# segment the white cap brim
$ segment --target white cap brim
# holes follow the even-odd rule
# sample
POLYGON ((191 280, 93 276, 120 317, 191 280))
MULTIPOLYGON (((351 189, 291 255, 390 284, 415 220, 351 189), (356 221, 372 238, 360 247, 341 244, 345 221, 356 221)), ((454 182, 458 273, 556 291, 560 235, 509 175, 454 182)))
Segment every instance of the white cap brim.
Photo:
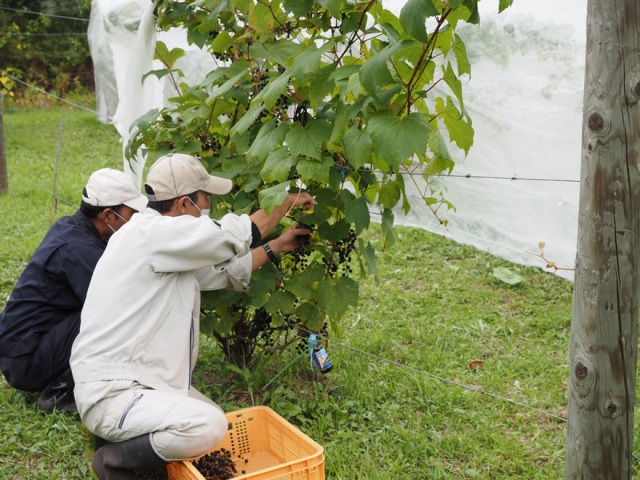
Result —
POLYGON ((233 184, 231 180, 215 176, 211 176, 208 182, 201 190, 211 194, 222 195, 229 193, 231 191, 233 184))
POLYGON ((143 212, 146 208, 148 203, 148 199, 145 196, 141 195, 140 196, 123 202, 121 202, 125 205, 139 212, 143 212))

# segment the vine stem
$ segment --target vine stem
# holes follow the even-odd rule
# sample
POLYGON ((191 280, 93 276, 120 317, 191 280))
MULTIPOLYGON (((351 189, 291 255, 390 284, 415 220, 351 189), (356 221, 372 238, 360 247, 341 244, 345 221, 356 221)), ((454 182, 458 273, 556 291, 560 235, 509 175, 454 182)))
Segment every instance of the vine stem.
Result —
POLYGON ((162 63, 167 67, 170 81, 173 87, 181 98, 182 94, 178 85, 173 75, 172 69, 169 65, 167 61, 159 54, 158 53, 157 48, 156 48, 155 52, 162 63))
POLYGON ((553 268, 554 272, 559 270, 566 271, 574 271, 575 269, 576 268, 562 267, 558 267, 554 262, 547 259, 542 251, 539 253, 535 253, 527 251, 524 252, 528 254, 537 257, 541 259, 547 263, 546 268, 553 268))
MULTIPOLYGON (((358 33, 360 30, 368 12, 378 0, 371 0, 367 2, 365 7, 361 11, 361 16, 358 24, 358 28, 354 32, 349 39, 344 49, 342 54, 336 59, 336 63, 341 63, 342 59, 354 44, 357 38, 359 38, 358 33)), ((360 4, 356 3, 359 8, 360 4)))
MULTIPOLYGON (((420 194, 421 198, 426 202, 426 197, 427 193, 426 190, 429 186, 425 186, 425 191, 421 191, 414 176, 414 171, 410 170, 407 166, 400 166, 405 171, 420 194)), ((434 209, 431 205, 427 204, 427 206, 431 211, 434 216, 442 226, 443 222, 442 220, 438 215, 438 208, 434 209)))
POLYGON ((438 33, 448 15, 451 13, 452 9, 448 9, 438 20, 437 26, 434 30, 434 32, 425 46, 416 67, 413 72, 411 77, 406 85, 407 91, 407 114, 411 114, 411 107, 413 104, 411 97, 416 82, 422 75, 429 62, 423 63, 428 51, 431 60, 438 33))

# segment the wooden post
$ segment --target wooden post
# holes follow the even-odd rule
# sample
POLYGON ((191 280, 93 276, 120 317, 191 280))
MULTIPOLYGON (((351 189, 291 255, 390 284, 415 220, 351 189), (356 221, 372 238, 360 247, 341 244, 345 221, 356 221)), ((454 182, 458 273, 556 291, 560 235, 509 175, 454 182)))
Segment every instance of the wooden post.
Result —
POLYGON ((4 95, 0 90, 0 194, 6 194, 9 192, 8 175, 6 156, 5 149, 4 134, 3 111, 3 105, 4 95))
POLYGON ((640 11, 636 0, 588 0, 586 73, 585 80, 582 157, 577 250, 570 349, 568 415, 565 479, 631 479, 633 426, 637 355, 640 235, 640 103, 640 11))

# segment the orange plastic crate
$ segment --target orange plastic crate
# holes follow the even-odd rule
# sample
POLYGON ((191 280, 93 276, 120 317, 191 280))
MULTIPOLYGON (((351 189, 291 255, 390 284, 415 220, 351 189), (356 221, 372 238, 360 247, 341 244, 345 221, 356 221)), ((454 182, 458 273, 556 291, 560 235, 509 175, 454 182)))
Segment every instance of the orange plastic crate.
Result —
MULTIPOLYGON (((238 473, 235 479, 268 480, 325 480, 323 447, 307 436, 268 407, 258 406, 226 413, 229 429, 222 442, 216 446, 216 450, 223 448, 231 452, 238 473)), ((190 461, 169 463, 167 469, 170 480, 204 480, 203 476, 190 461)))

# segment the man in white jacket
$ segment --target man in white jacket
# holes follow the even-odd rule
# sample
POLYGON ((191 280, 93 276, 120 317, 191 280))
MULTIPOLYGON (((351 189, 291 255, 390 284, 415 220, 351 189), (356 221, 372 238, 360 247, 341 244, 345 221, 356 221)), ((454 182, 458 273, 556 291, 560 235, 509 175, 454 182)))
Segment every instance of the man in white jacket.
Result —
POLYGON ((92 467, 100 479, 138 479, 136 472, 158 468, 170 461, 196 458, 208 452, 221 441, 228 428, 223 411, 191 386, 191 375, 198 353, 200 291, 226 288, 247 289, 252 272, 280 253, 292 251, 297 247, 297 236, 310 234, 308 229, 291 227, 268 244, 260 245, 261 238, 270 233, 290 209, 299 205, 311 210, 315 203, 309 194, 289 195, 284 203, 268 214, 262 209, 249 216, 228 214, 219 221, 209 219, 210 195, 222 195, 231 191, 232 181, 209 175, 197 158, 182 154, 171 154, 159 159, 149 170, 145 187, 150 203, 144 214, 137 214, 113 236, 93 275, 82 313, 80 331, 73 345, 70 364, 76 384, 74 392, 79 413, 85 426, 98 437, 108 442, 94 453, 92 467))

